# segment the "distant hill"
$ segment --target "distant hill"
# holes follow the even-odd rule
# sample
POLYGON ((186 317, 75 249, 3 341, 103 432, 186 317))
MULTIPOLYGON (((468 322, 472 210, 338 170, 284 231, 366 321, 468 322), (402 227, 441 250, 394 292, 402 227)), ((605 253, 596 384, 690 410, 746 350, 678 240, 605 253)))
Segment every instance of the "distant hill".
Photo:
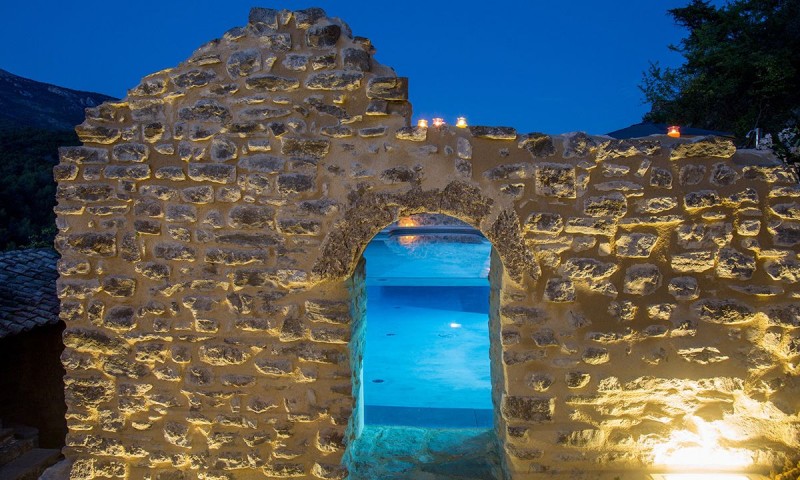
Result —
POLYGON ((85 117, 85 108, 96 106, 106 101, 115 99, 107 95, 73 90, 17 76, 0 69, 0 129, 27 127, 44 130, 72 131, 76 125, 82 123, 85 117))
POLYGON ((53 209, 55 205, 55 184, 52 173, 53 166, 58 163, 58 147, 80 144, 73 128, 84 121, 86 108, 95 106, 114 98, 101 94, 77 91, 20 77, 0 69, 0 251, 4 250, 53 245, 53 240, 56 230, 53 209))

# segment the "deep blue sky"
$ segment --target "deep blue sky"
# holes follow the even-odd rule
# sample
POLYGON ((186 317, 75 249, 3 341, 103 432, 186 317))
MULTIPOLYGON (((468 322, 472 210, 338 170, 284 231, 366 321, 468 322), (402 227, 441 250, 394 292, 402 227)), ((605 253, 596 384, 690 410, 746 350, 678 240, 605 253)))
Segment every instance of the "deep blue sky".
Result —
POLYGON ((204 42, 220 36, 229 28, 245 24, 251 5, 296 9, 317 5, 350 24, 354 35, 369 37, 377 48, 376 59, 410 79, 410 99, 414 106, 414 118, 440 116, 452 123, 458 115, 466 115, 471 124, 512 126, 523 132, 561 133, 578 130, 601 134, 639 122, 647 107, 637 86, 650 60, 672 67, 681 63, 681 57, 667 48, 685 34, 666 13, 667 9, 685 5, 689 0, 626 0, 605 2, 584 0, 496 1, 368 1, 286 0, 269 4, 252 0, 198 0, 182 2, 144 0, 58 1, 29 0, 0 2, 0 68, 22 76, 75 89, 93 91, 121 97, 145 75, 180 63, 204 42))

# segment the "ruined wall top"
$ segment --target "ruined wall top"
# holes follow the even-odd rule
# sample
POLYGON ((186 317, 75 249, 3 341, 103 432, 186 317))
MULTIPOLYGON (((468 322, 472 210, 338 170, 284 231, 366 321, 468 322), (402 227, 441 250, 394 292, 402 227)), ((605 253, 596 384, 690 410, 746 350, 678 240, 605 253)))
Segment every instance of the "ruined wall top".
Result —
POLYGON ((740 151, 726 138, 673 139, 665 136, 620 140, 577 132, 558 136, 518 132, 512 127, 418 127, 409 125, 408 81, 372 59, 372 45, 318 8, 292 12, 255 8, 247 24, 202 47, 181 65, 148 76, 123 99, 91 109, 77 131, 84 146, 63 148, 56 168, 61 316, 68 325, 64 335, 69 434, 66 454, 77 461, 72 477, 168 477, 173 471, 202 472, 206 479, 255 475, 342 479, 347 473, 342 461, 358 395, 364 300, 363 271, 355 269, 370 238, 400 216, 423 212, 450 214, 480 229, 493 243, 491 342, 496 429, 508 478, 533 478, 542 471, 644 468, 655 465, 699 430, 714 433, 718 448, 760 467, 779 464, 800 447, 800 388, 795 379, 800 351, 800 259, 800 193, 795 172, 764 152, 740 151))

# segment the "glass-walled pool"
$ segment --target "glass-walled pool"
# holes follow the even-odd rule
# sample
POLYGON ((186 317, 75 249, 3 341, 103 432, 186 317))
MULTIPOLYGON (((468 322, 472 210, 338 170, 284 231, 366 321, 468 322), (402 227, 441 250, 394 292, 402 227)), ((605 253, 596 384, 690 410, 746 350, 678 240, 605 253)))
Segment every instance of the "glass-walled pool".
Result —
POLYGON ((367 261, 367 329, 363 368, 365 425, 396 425, 438 428, 489 428, 493 423, 491 393, 488 320, 489 294, 488 278, 491 244, 476 230, 451 218, 446 226, 434 221, 425 226, 408 225, 410 218, 380 232, 369 244, 364 254, 367 261))

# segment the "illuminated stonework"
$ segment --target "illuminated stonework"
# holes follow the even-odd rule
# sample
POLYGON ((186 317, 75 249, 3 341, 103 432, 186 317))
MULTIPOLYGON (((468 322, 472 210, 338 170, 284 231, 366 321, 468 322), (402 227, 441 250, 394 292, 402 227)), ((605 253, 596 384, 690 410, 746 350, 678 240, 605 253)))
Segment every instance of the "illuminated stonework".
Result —
POLYGON ((657 137, 622 141, 578 133, 554 137, 502 127, 412 127, 406 80, 372 59, 372 44, 317 8, 294 12, 254 8, 249 23, 200 48, 182 65, 146 77, 124 100, 91 109, 77 130, 85 146, 63 148, 57 168, 61 315, 68 325, 64 335, 69 432, 65 454, 75 461, 71 478, 345 478, 345 445, 357 432, 356 375, 363 338, 363 276, 355 269, 370 238, 398 217, 420 212, 445 213, 474 225, 493 242, 491 346, 497 435, 505 478, 527 479, 556 474, 643 471, 673 467, 766 472, 800 450, 798 360, 800 356, 800 259, 800 188, 795 174, 764 152, 736 151, 730 140, 657 137))

